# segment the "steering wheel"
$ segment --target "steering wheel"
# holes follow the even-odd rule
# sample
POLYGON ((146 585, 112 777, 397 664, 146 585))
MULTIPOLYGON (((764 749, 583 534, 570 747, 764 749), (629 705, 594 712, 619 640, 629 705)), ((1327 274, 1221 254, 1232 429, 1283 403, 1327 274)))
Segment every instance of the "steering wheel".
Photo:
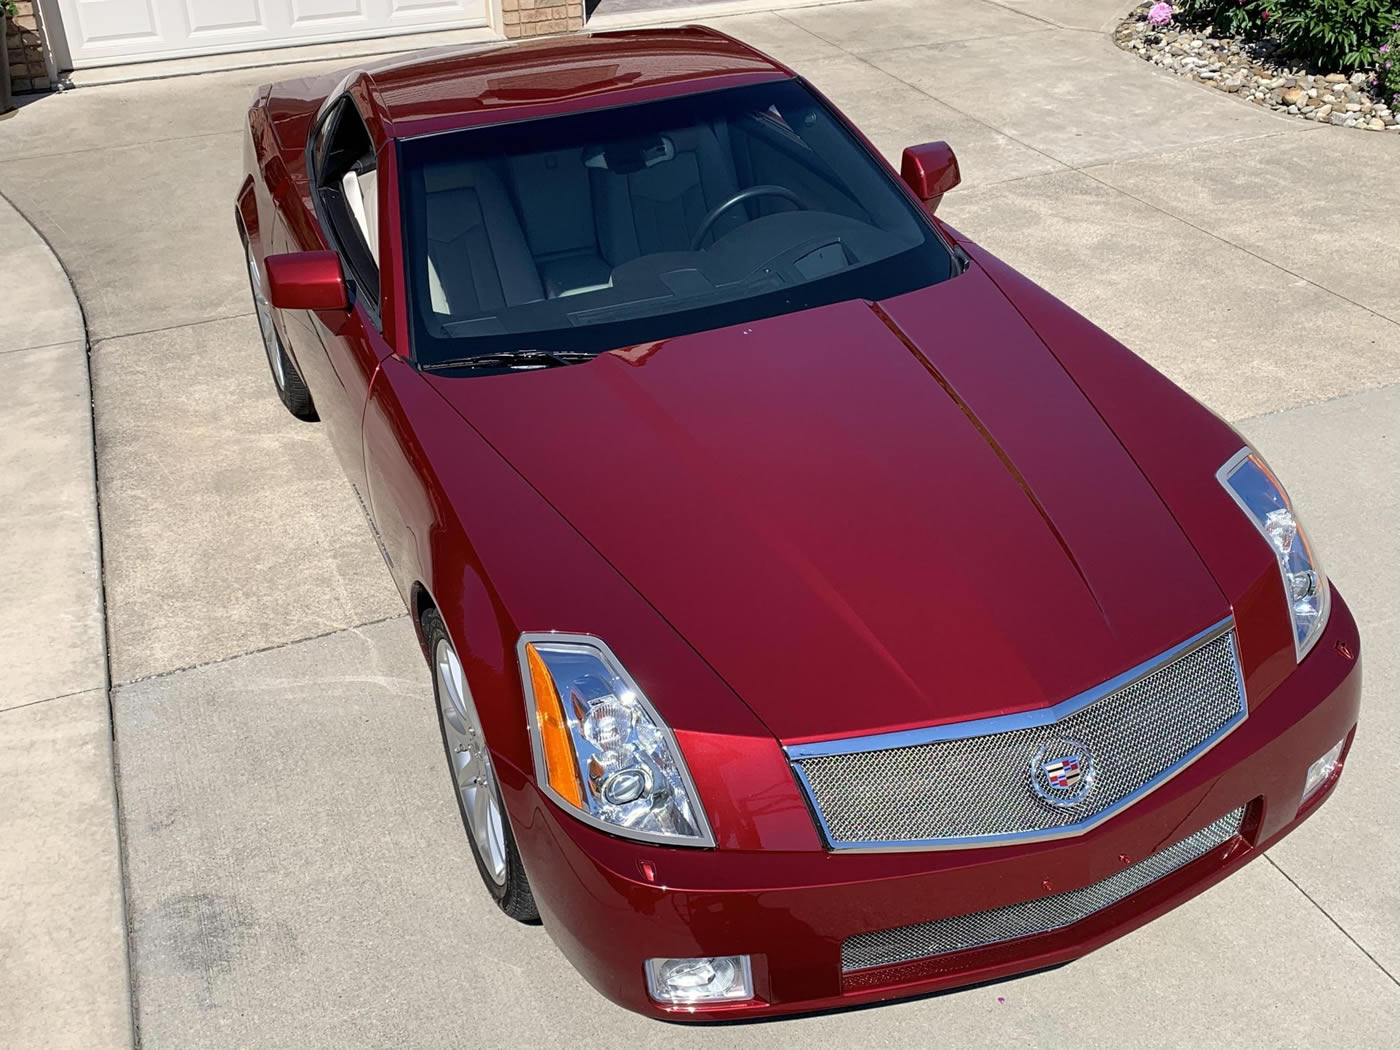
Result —
POLYGON ((695 251, 715 223, 726 211, 743 202, 756 197, 769 196, 782 198, 805 210, 807 206, 796 193, 785 187, 772 184, 761 184, 742 189, 709 211, 700 222, 699 227, 690 244, 690 250, 695 251))

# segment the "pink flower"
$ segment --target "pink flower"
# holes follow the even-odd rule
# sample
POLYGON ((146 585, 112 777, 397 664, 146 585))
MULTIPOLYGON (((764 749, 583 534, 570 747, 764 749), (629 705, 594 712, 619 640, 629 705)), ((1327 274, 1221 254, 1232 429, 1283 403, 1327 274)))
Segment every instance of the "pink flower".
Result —
POLYGON ((1164 27, 1172 21, 1173 9, 1169 3, 1163 2, 1156 2, 1148 12, 1148 22, 1153 26, 1159 28, 1164 27))
POLYGON ((1388 44, 1381 46, 1379 50, 1382 53, 1388 52, 1389 48, 1388 44))

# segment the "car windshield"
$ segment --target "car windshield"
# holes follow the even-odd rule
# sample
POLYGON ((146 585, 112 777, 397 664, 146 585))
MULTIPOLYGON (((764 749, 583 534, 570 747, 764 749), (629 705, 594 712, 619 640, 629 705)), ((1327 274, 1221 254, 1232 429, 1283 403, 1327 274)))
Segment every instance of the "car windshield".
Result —
POLYGON ((798 81, 784 80, 627 106, 426 136, 400 143, 415 359, 424 366, 465 357, 525 350, 592 353, 857 298, 877 300, 938 282, 954 271, 944 243, 861 143, 798 81))

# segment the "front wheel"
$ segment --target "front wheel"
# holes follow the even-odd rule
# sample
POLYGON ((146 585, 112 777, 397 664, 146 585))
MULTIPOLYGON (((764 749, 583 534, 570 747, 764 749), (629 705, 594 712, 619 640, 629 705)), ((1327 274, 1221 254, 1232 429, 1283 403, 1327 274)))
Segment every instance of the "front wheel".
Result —
POLYGON ((447 759, 462 820, 483 882, 499 907, 509 916, 523 922, 537 921, 538 913, 507 817, 481 723, 460 662, 438 611, 430 609, 424 615, 422 624, 432 664, 437 713, 447 759))
POLYGON ((261 336, 276 389, 280 399, 291 414, 302 421, 316 421, 318 417, 310 394, 294 363, 285 350, 273 321, 272 308, 263 287, 262 275, 250 245, 244 242, 250 286, 261 336))

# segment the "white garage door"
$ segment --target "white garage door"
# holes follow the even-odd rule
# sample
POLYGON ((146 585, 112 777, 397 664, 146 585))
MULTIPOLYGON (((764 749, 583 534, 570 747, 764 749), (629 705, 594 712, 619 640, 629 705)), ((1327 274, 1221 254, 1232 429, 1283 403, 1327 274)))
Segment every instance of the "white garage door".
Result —
POLYGON ((112 62, 241 51, 289 44, 343 40, 407 32, 486 25, 487 0, 57 0, 72 67, 80 68, 112 62))

